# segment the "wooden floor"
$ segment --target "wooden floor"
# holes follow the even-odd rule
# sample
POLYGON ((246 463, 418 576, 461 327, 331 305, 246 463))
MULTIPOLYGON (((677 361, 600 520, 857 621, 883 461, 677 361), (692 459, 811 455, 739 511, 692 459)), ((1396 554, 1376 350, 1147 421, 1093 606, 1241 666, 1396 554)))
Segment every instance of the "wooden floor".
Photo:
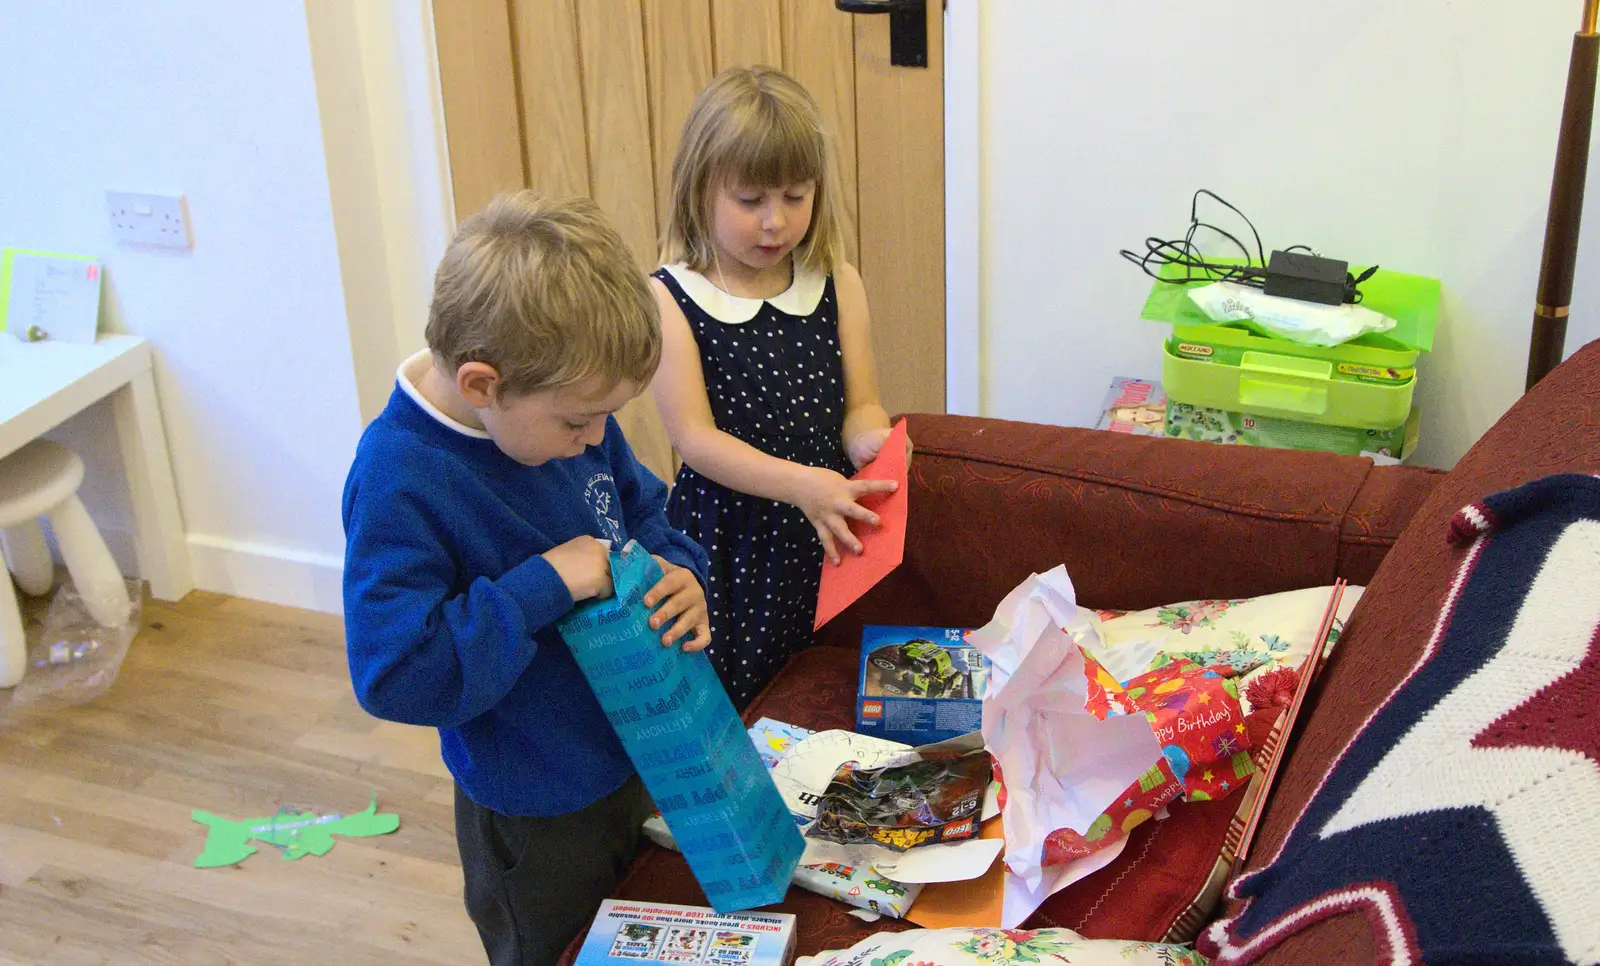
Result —
MULTIPOLYGON (((382 964, 386 966, 483 963, 484 954, 460 901, 461 881, 453 831, 452 785, 439 756, 436 732, 377 721, 360 710, 351 693, 339 619, 196 592, 178 605, 146 602, 140 632, 111 691, 93 703, 50 715, 0 721, 0 965, 73 966, 80 964, 382 964), (384 837, 340 840, 329 855, 288 861, 269 846, 236 867, 193 869, 206 833, 189 815, 197 807, 231 818, 269 815, 290 804, 329 813, 360 810, 375 791, 381 809, 400 815, 400 830, 384 837)), ((37 601, 30 609, 36 634, 43 609, 37 601)))

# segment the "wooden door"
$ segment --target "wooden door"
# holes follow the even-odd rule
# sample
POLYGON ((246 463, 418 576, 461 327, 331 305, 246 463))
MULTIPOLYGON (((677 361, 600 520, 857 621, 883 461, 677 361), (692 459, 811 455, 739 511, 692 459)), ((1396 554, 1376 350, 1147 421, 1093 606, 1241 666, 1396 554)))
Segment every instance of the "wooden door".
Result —
MULTIPOLYGON (((890 413, 945 410, 945 341, 942 3, 928 3, 928 67, 891 66, 889 16, 840 13, 832 0, 439 0, 433 5, 456 213, 463 218, 501 191, 522 187, 594 197, 631 245, 643 269, 656 267, 658 233, 683 120, 694 98, 718 70, 734 65, 765 64, 782 68, 806 86, 821 105, 839 146, 848 249, 864 278, 874 318, 874 339, 885 404, 890 413)), ((669 480, 676 461, 647 395, 619 414, 627 436, 645 465, 669 480)))

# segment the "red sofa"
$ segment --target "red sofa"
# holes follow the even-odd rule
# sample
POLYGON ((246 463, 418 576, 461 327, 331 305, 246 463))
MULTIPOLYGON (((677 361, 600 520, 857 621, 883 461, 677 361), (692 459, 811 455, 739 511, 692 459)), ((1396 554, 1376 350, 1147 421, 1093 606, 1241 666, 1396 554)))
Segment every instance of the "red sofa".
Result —
MULTIPOLYGON (((1347 580, 1368 587, 1319 683, 1271 795, 1249 868, 1275 853, 1325 769, 1376 702, 1403 678, 1422 650, 1456 563, 1441 536, 1452 513, 1483 496, 1556 472, 1600 472, 1600 342, 1585 347, 1512 408, 1449 474, 1411 467, 1375 467, 1363 458, 1199 443, 951 416, 911 416, 910 431, 916 445, 905 565, 827 629, 825 645, 796 656, 746 712, 748 721, 764 716, 815 728, 853 728, 857 646, 863 622, 974 627, 986 622, 1003 596, 1030 573, 1065 563, 1085 607, 1139 609, 1186 599, 1247 597, 1347 580)), ((1228 825, 1233 805, 1202 803, 1174 810, 1173 819, 1141 825, 1118 861, 1053 897, 1030 925, 1059 924, 1096 936, 1118 907, 1186 895, 1183 889, 1126 889, 1137 856, 1162 855, 1171 877, 1203 881, 1216 852, 1185 856, 1173 828, 1228 825)), ((863 924, 835 901, 794 888, 778 908, 798 915, 800 954, 845 947, 874 932, 911 926, 894 921, 863 924)), ((1279 946, 1268 962, 1372 962, 1374 951, 1360 915, 1330 919, 1279 946)), ((680 855, 646 844, 617 893, 622 898, 703 905, 704 899, 680 855)), ((1188 898, 1161 912, 1179 919, 1188 898)), ((1114 935, 1106 938, 1158 939, 1162 936, 1114 935)))

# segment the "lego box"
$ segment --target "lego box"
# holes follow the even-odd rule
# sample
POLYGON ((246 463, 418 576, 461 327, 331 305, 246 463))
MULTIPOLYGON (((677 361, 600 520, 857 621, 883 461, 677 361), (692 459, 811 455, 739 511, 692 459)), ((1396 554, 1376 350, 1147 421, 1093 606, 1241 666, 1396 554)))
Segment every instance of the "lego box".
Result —
POLYGON ((870 626, 864 628, 858 688, 857 732, 914 746, 941 741, 980 730, 982 717, 982 700, 987 692, 991 671, 987 658, 965 642, 966 629, 953 628, 870 626))
POLYGON ((760 912, 720 915, 704 907, 678 906, 607 899, 603 903, 575 960, 576 966, 607 966, 611 964, 695 964, 699 966, 786 966, 793 961, 795 916, 786 913, 760 912))

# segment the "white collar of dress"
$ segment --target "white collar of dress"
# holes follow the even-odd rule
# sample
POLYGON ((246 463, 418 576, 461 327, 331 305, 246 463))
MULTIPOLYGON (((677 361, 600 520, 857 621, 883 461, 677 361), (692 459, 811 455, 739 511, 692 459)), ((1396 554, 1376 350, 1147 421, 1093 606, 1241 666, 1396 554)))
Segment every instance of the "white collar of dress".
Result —
POLYGON ((789 315, 803 317, 813 313, 822 299, 826 284, 826 273, 796 263, 790 288, 769 299, 746 298, 727 293, 701 274, 689 269, 682 262, 665 266, 665 270, 674 278, 688 297, 713 318, 728 324, 743 324, 756 317, 763 305, 769 305, 789 315))

